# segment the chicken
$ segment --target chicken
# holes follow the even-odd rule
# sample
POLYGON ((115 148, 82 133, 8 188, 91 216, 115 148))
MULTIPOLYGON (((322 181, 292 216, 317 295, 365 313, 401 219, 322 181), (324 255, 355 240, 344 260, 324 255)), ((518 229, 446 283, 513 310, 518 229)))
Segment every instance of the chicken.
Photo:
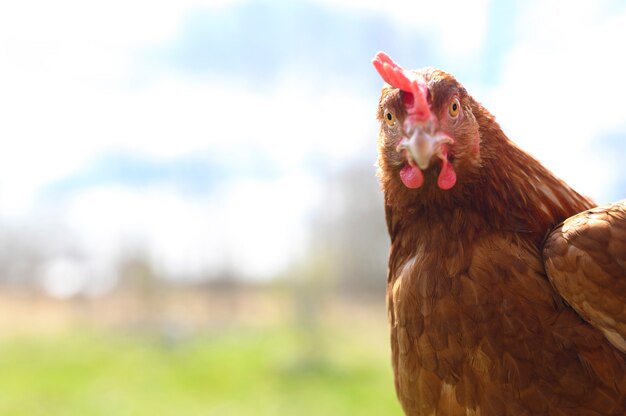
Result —
POLYGON ((385 82, 379 102, 378 173, 384 194, 387 225, 391 241, 389 258, 387 296, 393 369, 397 395, 406 415, 626 415, 626 200, 606 207, 591 209, 595 204, 568 186, 507 138, 491 114, 450 75, 433 67, 411 72, 402 68, 381 51, 372 62, 385 82))

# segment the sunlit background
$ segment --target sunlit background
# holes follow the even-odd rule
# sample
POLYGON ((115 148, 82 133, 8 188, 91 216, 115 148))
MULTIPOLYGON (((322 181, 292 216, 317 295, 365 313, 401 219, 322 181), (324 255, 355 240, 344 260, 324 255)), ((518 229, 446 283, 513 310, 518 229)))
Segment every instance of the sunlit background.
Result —
POLYGON ((0 360, 0 414, 397 414, 388 356, 384 291, 388 243, 381 196, 375 175, 376 104, 382 83, 369 61, 382 49, 405 67, 437 66, 450 72, 497 117, 508 136, 578 190, 602 204, 626 197, 626 54, 626 5, 619 1, 422 1, 318 0, 112 1, 105 2, 45 1, 4 2, 0 7, 0 360))

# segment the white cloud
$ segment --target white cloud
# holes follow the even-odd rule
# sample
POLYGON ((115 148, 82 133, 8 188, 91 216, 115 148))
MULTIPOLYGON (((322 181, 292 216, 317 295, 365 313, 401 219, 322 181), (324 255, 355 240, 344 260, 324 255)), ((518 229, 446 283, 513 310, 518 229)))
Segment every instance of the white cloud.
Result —
POLYGON ((487 0, 469 1, 458 0, 438 1, 425 0, 408 2, 400 0, 379 1, 375 0, 317 0, 330 6, 374 12, 379 15, 388 17, 394 20, 400 29, 404 27, 411 27, 422 32, 444 56, 461 60, 471 58, 480 51, 484 43, 486 34, 489 2, 487 0))
POLYGON ((157 186, 138 191, 122 187, 101 187, 78 194, 67 205, 62 218, 76 239, 74 245, 80 248, 91 261, 97 264, 109 264, 129 249, 144 247, 155 264, 171 275, 197 276, 208 270, 229 270, 251 278, 266 278, 285 268, 304 248, 307 235, 306 231, 308 219, 318 200, 321 191, 315 179, 300 173, 274 181, 251 179, 237 182, 227 187, 222 187, 209 196, 189 199, 170 187, 157 186))
POLYGON ((626 58, 616 51, 621 49, 621 39, 626 38, 626 13, 607 15, 606 4, 595 2, 572 3, 539 1, 531 4, 525 11, 518 22, 517 42, 506 56, 502 70, 502 82, 484 101, 502 124, 508 136, 536 156, 559 176, 583 193, 601 199, 613 185, 614 173, 607 161, 600 158, 600 153, 594 143, 608 133, 617 131, 626 127, 626 114, 623 103, 626 92, 626 85, 619 80, 626 71, 626 58))
POLYGON ((231 189, 226 190, 222 202, 226 242, 223 242, 228 257, 243 275, 251 277, 269 277, 289 264, 296 257, 302 254, 307 242, 308 232, 312 212, 316 208, 322 192, 318 181, 301 173, 283 178, 275 182, 265 182, 254 179, 239 182, 231 189))
POLYGON ((151 255, 158 265, 169 272, 174 271, 178 273, 196 273, 202 271, 201 266, 212 266, 218 263, 224 254, 220 249, 221 221, 217 208, 205 199, 189 200, 182 197, 174 190, 157 186, 143 190, 134 190, 121 186, 95 188, 78 194, 68 202, 65 212, 61 217, 66 223, 72 235, 76 237, 76 244, 89 258, 98 259, 98 264, 106 264, 122 256, 125 250, 143 248, 151 255))
MULTIPOLYGON (((43 32, 11 23, 1 28, 0 54, 8 64, 0 68, 0 111, 3 115, 0 131, 5 143, 0 154, 0 215, 9 221, 66 223, 89 264, 102 269, 131 244, 144 245, 157 264, 173 274, 190 274, 232 266, 234 271, 256 278, 269 276, 285 267, 304 248, 308 216, 321 195, 318 181, 306 166, 313 154, 330 164, 343 162, 373 143, 374 106, 338 91, 320 96, 302 81, 302 75, 282 77, 283 82, 265 96, 217 79, 203 82, 166 73, 150 73, 150 81, 137 86, 127 83, 133 71, 132 48, 172 36, 182 15, 189 11, 190 3, 163 8, 148 2, 130 5, 108 4, 106 10, 90 9, 75 3, 43 7, 50 20, 31 22, 43 32), (42 205, 41 191, 50 183, 81 171, 98 156, 112 150, 132 152, 148 158, 162 160, 209 152, 237 172, 261 156, 275 167, 276 179, 248 179, 225 183, 205 197, 189 197, 164 184, 138 190, 119 185, 94 185, 60 202, 61 208, 42 205), (15 44, 5 41, 11 37, 19 40, 15 44)), ((13 19, 26 20, 29 7, 13 12, 13 19)), ((57 285, 57 278, 49 278, 50 285, 57 285)), ((7 13, 0 13, 8 23, 7 13)))
MULTIPOLYGON (((174 36, 185 15, 196 5, 219 7, 234 1, 207 1, 185 0, 176 2, 118 1, 99 3, 64 0, 52 3, 43 1, 3 2, 0 6, 0 102, 2 149, 0 153, 0 214, 17 215, 25 212, 35 201, 35 194, 42 185, 75 171, 102 150, 118 146, 168 150, 167 142, 178 142, 185 133, 191 107, 181 105, 181 97, 160 95, 158 90, 145 94, 128 88, 133 71, 134 55, 141 46, 159 43, 174 36), (187 117, 180 117, 184 110, 187 117)), ((197 135, 185 135, 191 140, 200 140, 197 135)), ((196 105, 197 113, 202 107, 196 105)))

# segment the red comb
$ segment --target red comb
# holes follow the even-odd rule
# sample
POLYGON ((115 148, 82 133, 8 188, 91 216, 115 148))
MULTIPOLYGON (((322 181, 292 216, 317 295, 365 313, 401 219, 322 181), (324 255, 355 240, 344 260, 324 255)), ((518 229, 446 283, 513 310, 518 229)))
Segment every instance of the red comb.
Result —
POLYGON ((392 86, 408 93, 412 94, 414 98, 412 107, 407 106, 407 110, 410 115, 421 121, 427 120, 430 116, 430 109, 427 100, 427 87, 423 81, 414 73, 403 68, 396 63, 384 52, 378 52, 372 61, 372 63, 385 82, 392 86))

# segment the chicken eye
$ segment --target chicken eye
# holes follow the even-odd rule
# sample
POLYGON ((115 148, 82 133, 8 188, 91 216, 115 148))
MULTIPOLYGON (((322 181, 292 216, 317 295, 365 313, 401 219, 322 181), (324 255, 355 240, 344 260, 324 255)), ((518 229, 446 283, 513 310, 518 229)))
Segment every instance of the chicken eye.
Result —
POLYGON ((460 104, 457 98, 455 98, 452 102, 449 107, 449 114, 452 118, 456 118, 458 115, 460 111, 460 104))
POLYGON ((395 117, 390 111, 386 111, 385 116, 385 120, 388 126, 393 126, 395 123, 395 117))

